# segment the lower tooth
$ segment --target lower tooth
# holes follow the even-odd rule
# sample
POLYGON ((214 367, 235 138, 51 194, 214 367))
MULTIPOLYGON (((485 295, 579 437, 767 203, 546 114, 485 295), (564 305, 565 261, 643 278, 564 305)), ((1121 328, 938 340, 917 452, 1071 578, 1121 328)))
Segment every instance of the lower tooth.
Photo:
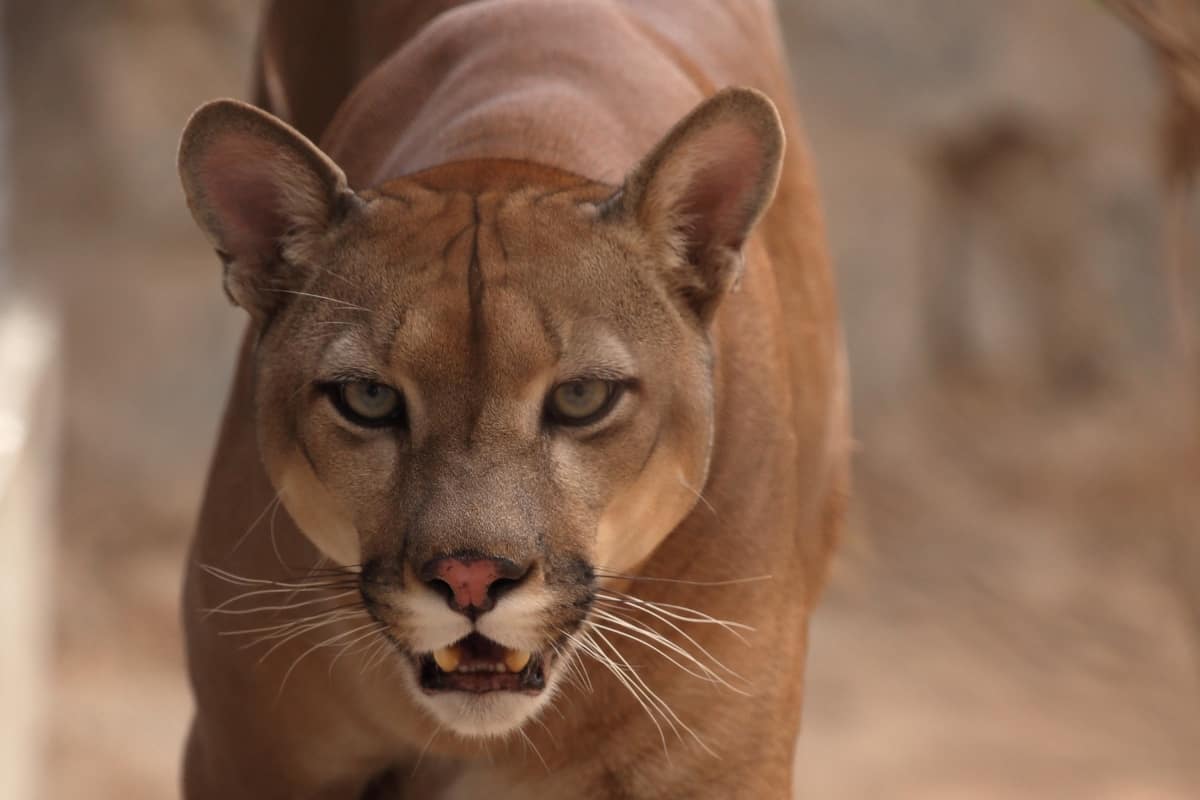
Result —
POLYGON ((434 650, 433 658, 438 667, 444 672, 453 672, 458 666, 462 659, 461 649, 454 645, 434 650))
POLYGON ((525 651, 507 650, 504 657, 504 662, 509 671, 514 672, 520 672, 526 667, 531 659, 531 653, 525 651))

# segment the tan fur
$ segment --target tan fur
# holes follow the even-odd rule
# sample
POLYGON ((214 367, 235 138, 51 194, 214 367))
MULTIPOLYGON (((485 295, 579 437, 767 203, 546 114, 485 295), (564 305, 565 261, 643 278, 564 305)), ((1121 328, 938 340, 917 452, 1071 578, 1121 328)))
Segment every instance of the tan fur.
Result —
POLYGON ((839 528, 847 489, 845 374, 820 214, 791 106, 772 8, 749 0, 580 1, 502 0, 486 3, 348 3, 338 25, 309 1, 271 6, 262 37, 260 99, 301 129, 231 100, 205 105, 187 125, 179 165, 192 212, 224 260, 228 294, 252 314, 187 571, 184 614, 197 712, 185 758, 185 795, 190 798, 523 797, 565 798, 788 797, 800 713, 806 630, 839 528), (540 696, 423 697, 408 652, 427 652, 472 630, 415 573, 428 559, 465 550, 531 565, 528 576, 474 623, 479 632, 511 648, 537 649, 605 619, 595 593, 616 591, 752 626, 741 639, 722 627, 628 612, 674 643, 654 649, 607 634, 636 674, 678 718, 657 725, 615 676, 575 649, 588 683, 569 683, 564 658, 551 662, 550 688, 540 696), (596 369, 633 377, 630 388, 595 430, 547 428, 541 406, 555 383, 596 369), (411 422, 404 431, 363 432, 341 418, 317 384, 347 373, 371 375, 405 394, 411 422), (237 629, 268 629, 343 605, 329 623, 248 647, 237 629), (335 64, 310 107, 302 85, 322 56, 297 57, 297 44, 322 40, 335 64), (736 674, 731 688, 686 674, 684 653, 709 653, 736 674), (327 599, 307 588, 313 575, 346 595, 327 599))

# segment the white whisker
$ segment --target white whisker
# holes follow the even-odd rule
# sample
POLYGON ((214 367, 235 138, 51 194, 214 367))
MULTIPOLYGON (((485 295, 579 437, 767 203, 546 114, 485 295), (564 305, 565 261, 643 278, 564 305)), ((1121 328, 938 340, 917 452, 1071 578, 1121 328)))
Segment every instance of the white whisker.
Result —
POLYGON ((360 646, 355 652, 356 654, 368 650, 374 646, 376 642, 371 638, 380 635, 377 622, 367 632, 344 644, 339 651, 330 661, 328 668, 328 674, 332 680, 333 671, 336 664, 341 658, 349 653, 353 647, 364 641, 368 641, 365 646, 360 646))
MULTIPOLYGON (((304 589, 326 585, 337 585, 337 581, 325 581, 322 576, 323 583, 307 583, 303 581, 278 581, 267 579, 245 577, 213 565, 198 562, 197 566, 203 571, 212 576, 231 584, 247 587, 256 586, 267 586, 276 588, 287 589, 295 588, 304 589)), ((346 575, 357 575, 357 571, 352 568, 346 568, 346 575)))
POLYGON ((367 313, 371 313, 370 309, 342 300, 324 295, 294 290, 271 288, 265 288, 264 290, 278 293, 282 293, 328 301, 343 307, 367 313))
MULTIPOLYGON (((674 714, 669 706, 661 698, 657 693, 653 691, 618 649, 602 634, 602 633, 592 630, 589 635, 594 634, 599 637, 602 643, 612 650, 614 656, 625 668, 622 672, 628 679, 631 690, 635 690, 658 715, 678 740, 683 741, 682 736, 674 714)), ((670 762, 670 753, 664 748, 665 755, 670 762)), ((598 641, 595 645, 604 652, 602 648, 598 641)))
MULTIPOLYGON (((597 599, 597 605, 611 610, 609 613, 616 613, 620 610, 632 610, 645 613, 659 620, 681 635, 704 655, 708 657, 716 666, 739 680, 745 680, 742 676, 726 666, 692 636, 677 625, 667 616, 646 605, 636 605, 624 603, 618 603, 603 599, 597 599)), ((729 631, 744 644, 748 644, 744 637, 735 631, 729 631)), ((621 617, 631 624, 642 624, 629 617, 621 617)), ((701 624, 711 624, 706 621, 701 624)))
POLYGON ((273 507, 277 507, 281 500, 281 494, 277 492, 273 498, 268 502, 264 508, 230 550, 231 555, 237 551, 261 521, 273 507))
POLYGON ((675 726, 676 724, 689 734, 701 748, 715 758, 720 758, 699 736, 696 732, 681 719, 671 706, 652 690, 641 676, 633 669, 618 648, 601 632, 594 629, 590 631, 596 634, 630 670, 630 678, 638 684, 646 692, 647 696, 655 701, 667 716, 664 717, 675 731, 676 735, 682 742, 682 738, 675 726))
POLYGON ((615 661, 586 633, 582 633, 576 637, 573 637, 580 649, 606 668, 630 694, 643 709, 651 720, 659 734, 665 758, 670 762, 670 755, 665 732, 654 709, 648 699, 643 697, 641 690, 636 687, 615 661))
POLYGON ((712 581, 698 581, 675 578, 666 578, 624 574, 597 567, 593 570, 599 576, 634 581, 670 583, 706 587, 721 587, 739 585, 772 580, 773 576, 769 574, 742 578, 712 581))
POLYGON ((218 635, 225 636, 236 636, 284 630, 302 626, 332 617, 343 615, 353 615, 358 614, 361 607, 356 603, 351 603, 322 611, 318 611, 299 618, 289 619, 267 625, 245 628, 218 631, 218 635))
MULTIPOLYGON (((530 721, 538 725, 546 732, 548 740, 555 745, 556 749, 561 749, 558 739, 553 734, 553 733, 543 720, 539 716, 535 715, 530 717, 530 721)), ((554 705, 552 701, 550 705, 552 709, 554 705)))
POLYGON ((368 671, 378 668, 384 664, 391 653, 393 648, 393 643, 385 634, 386 628, 381 625, 380 632, 380 640, 368 654, 364 658, 363 666, 360 671, 360 675, 365 675, 368 671))
POLYGON ((371 622, 344 632, 335 634, 319 643, 313 645, 299 655, 292 663, 284 674, 277 695, 277 699, 282 696, 286 684, 290 676, 305 657, 319 649, 329 646, 341 639, 357 634, 367 628, 373 627, 377 624, 373 619, 371 622))
POLYGON ((362 285, 357 282, 352 280, 348 277, 327 268, 318 266, 316 270, 331 277, 342 281, 348 285, 358 289, 365 289, 362 285))
POLYGON ((719 515, 713 505, 704 496, 701 491, 690 485, 685 479, 681 473, 676 477, 680 485, 692 492, 701 503, 703 503, 714 516, 719 518, 719 515))
POLYGON ((517 727, 516 732, 532 750, 548 774, 550 773, 550 769, 546 761, 532 740, 524 730, 517 727))
MULTIPOLYGON (((266 612, 291 610, 307 606, 334 601, 348 596, 360 594, 358 589, 350 589, 336 594, 298 602, 279 605, 265 605, 242 609, 231 609, 226 607, 234 602, 255 594, 260 594, 264 591, 277 591, 275 590, 262 590, 241 595, 227 600, 213 608, 201 611, 207 616, 218 615, 245 615, 266 612)), ((276 590, 278 591, 294 591, 296 590, 276 590)))
POLYGON ((668 603, 653 602, 622 593, 614 594, 606 592, 597 592, 597 596, 608 601, 635 606, 647 610, 652 609, 673 619, 701 624, 716 624, 745 641, 736 631, 740 629, 750 632, 756 631, 753 627, 742 623, 715 618, 705 613, 692 608, 668 603), (688 614, 682 614, 678 612, 688 612, 688 614))
POLYGON ((359 610, 346 610, 312 621, 302 621, 283 624, 275 633, 270 633, 244 645, 242 649, 250 649, 269 641, 278 640, 272 647, 267 650, 259 660, 259 664, 263 662, 275 651, 289 642, 312 631, 328 625, 342 622, 359 616, 359 610))
POLYGON ((579 681, 576 685, 582 690, 586 689, 590 693, 594 693, 594 687, 589 676, 583 666, 582 659, 577 658, 575 651, 566 651, 557 645, 551 644, 552 648, 563 662, 564 675, 572 677, 578 676, 579 681))
POLYGON ((410 780, 416 775, 422 763, 425 756, 432 744, 436 736, 440 733, 443 728, 443 724, 439 723, 433 731, 422 748, 414 765, 409 775, 410 780))
MULTIPOLYGON (((616 629, 594 621, 590 623, 615 635, 633 640, 652 650, 689 675, 708 682, 722 685, 736 693, 748 696, 745 691, 731 684, 689 652, 656 631, 636 624, 628 620, 595 608, 593 613, 620 627, 616 629), (660 649, 659 645, 668 649, 695 666, 700 672, 695 671, 660 649)), ((744 680, 714 657, 706 650, 697 644, 698 648, 717 665, 740 680, 744 680)))

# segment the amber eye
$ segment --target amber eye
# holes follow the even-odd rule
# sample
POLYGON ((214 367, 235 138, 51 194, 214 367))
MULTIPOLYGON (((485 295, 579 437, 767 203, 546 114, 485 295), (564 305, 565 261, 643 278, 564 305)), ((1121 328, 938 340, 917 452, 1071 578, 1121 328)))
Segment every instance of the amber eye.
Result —
POLYGON ((402 396, 397 390, 384 384, 368 381, 351 381, 334 384, 330 387, 330 395, 337 410, 350 421, 366 427, 379 427, 401 424, 404 420, 405 409, 402 396))
POLYGON ((548 414, 555 422, 565 425, 583 425, 596 421, 611 409, 618 394, 619 384, 600 379, 586 379, 563 383, 556 387, 550 395, 548 402, 548 414))

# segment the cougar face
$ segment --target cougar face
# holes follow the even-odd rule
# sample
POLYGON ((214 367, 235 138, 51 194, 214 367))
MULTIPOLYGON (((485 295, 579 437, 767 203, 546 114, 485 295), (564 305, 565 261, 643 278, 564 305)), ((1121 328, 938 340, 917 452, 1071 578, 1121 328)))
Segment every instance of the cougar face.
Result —
POLYGON ((553 693, 602 579, 635 569, 691 510, 705 481, 712 439, 713 395, 707 327, 717 302, 736 275, 739 247, 773 191, 782 144, 774 111, 761 96, 743 91, 718 97, 686 119, 619 189, 522 162, 484 161, 449 165, 355 193, 337 167, 298 134, 262 112, 224 100, 198 111, 185 136, 180 164, 193 212, 223 256, 228 294, 256 320, 256 426, 263 460, 290 516, 327 557, 358 572, 361 600, 406 661, 405 680, 414 697, 443 725, 464 735, 502 735, 536 713, 553 693))

